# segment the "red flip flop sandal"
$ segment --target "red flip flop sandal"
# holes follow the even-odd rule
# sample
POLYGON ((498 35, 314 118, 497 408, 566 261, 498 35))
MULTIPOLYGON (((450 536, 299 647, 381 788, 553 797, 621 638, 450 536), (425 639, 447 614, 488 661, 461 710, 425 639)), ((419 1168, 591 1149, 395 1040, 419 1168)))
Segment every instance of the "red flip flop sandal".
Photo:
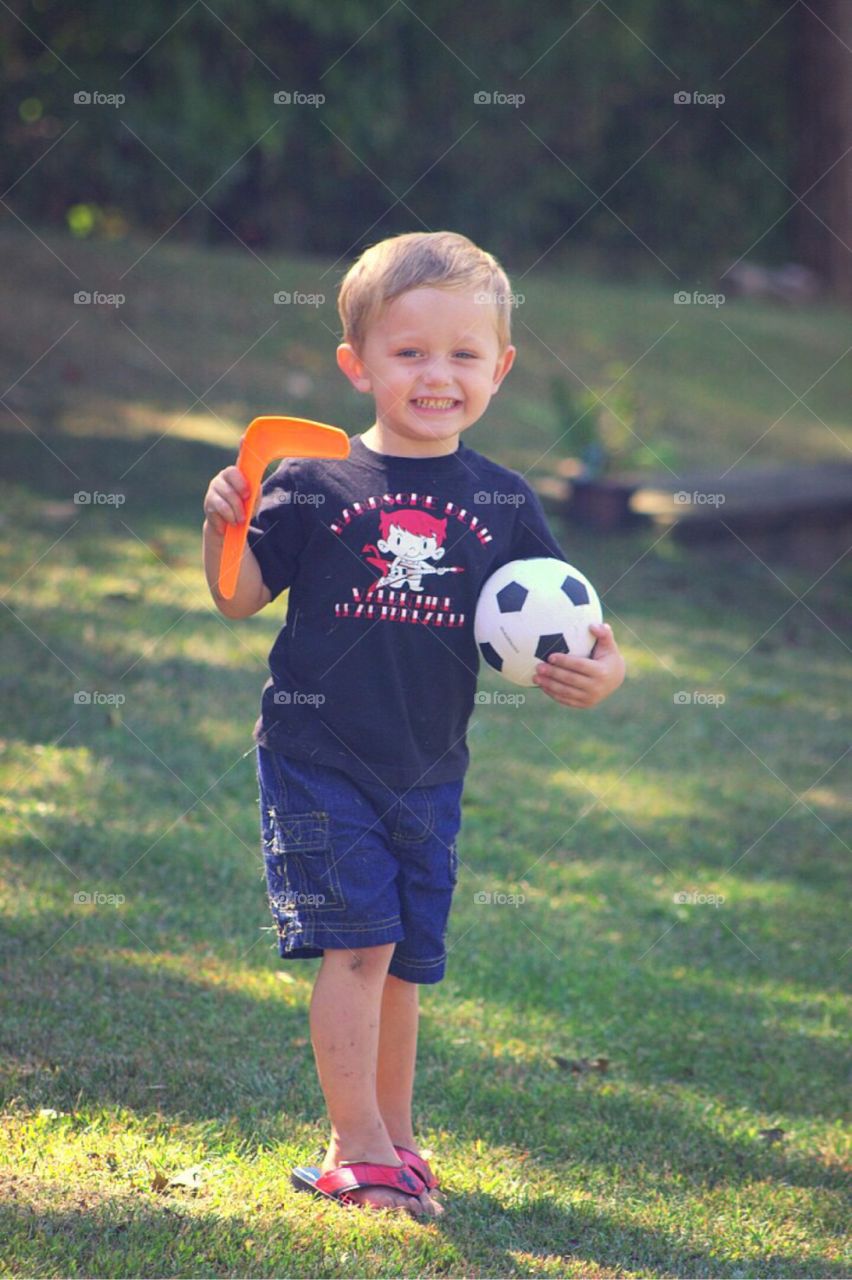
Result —
POLYGON ((426 1185, 427 1190, 433 1190, 439 1188, 439 1183, 429 1164, 423 1157, 407 1148, 395 1145, 394 1149, 407 1166, 417 1174, 426 1185))
POLYGON ((291 1182, 295 1189, 332 1199, 344 1204, 366 1207, 348 1197, 348 1192, 369 1187, 386 1187, 415 1199, 420 1196, 425 1188, 425 1181, 409 1165, 393 1166, 359 1162, 340 1166, 324 1173, 316 1166, 302 1166, 294 1168, 291 1173, 291 1182))

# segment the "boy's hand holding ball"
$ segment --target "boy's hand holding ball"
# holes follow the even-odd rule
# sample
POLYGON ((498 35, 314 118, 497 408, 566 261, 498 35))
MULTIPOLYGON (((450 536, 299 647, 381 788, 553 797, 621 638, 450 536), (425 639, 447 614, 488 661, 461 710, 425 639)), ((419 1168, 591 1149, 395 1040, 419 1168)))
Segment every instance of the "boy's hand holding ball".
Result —
POLYGON ((483 659, 509 681, 524 686, 536 685, 561 705, 579 708, 594 707, 619 687, 625 677, 625 662, 615 642, 611 627, 602 621, 601 604, 593 584, 578 568, 557 557, 535 557, 507 562, 489 577, 481 589, 474 620, 474 634, 483 659))
POLYGON ((593 623, 588 628, 597 638, 594 657, 586 658, 560 653, 551 654, 546 663, 538 664, 533 682, 558 703, 575 708, 590 708, 605 699, 621 685, 625 676, 625 661, 618 648, 609 624, 593 623))

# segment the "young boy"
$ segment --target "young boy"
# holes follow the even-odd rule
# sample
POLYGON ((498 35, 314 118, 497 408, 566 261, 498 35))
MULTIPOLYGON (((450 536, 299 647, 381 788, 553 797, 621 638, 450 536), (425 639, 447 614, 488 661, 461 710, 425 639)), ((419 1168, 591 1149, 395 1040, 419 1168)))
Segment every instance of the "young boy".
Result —
MULTIPOLYGON (((399 235, 367 249, 343 278, 338 303, 344 331, 337 362, 356 390, 375 397, 375 420, 342 461, 288 459, 265 481, 233 600, 223 601, 216 587, 225 526, 243 518, 246 486, 236 466, 215 476, 205 496, 204 555, 208 583, 217 606, 228 618, 248 618, 289 587, 287 619, 273 647, 256 736, 266 878, 281 958, 322 957, 309 1009, 312 1043, 332 1128, 323 1168, 294 1170, 293 1184, 349 1202, 437 1215, 436 1179, 416 1146, 411 1111, 418 1024, 418 986, 444 977, 447 916, 457 873, 456 840, 468 753, 464 734, 474 703, 478 657, 471 624, 480 587, 494 570, 511 559, 563 555, 526 480, 467 447, 459 437, 481 417, 516 358, 510 339, 510 283, 497 261, 461 234, 438 232, 399 235)), ((588 708, 610 695, 624 679, 624 663, 608 626, 599 624, 593 660, 552 654, 535 678, 543 692, 567 708, 588 708)))

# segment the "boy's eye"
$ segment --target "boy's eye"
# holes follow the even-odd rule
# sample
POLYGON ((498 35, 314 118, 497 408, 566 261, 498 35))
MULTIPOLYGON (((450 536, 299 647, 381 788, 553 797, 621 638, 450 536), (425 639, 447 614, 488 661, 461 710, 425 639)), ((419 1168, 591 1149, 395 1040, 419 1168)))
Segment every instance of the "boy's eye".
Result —
MULTIPOLYGON (((400 350, 397 354, 401 357, 419 356, 420 352, 416 349, 409 348, 400 350)), ((459 350, 453 354, 458 357, 464 357, 468 359, 477 359, 476 353, 466 350, 459 350)))

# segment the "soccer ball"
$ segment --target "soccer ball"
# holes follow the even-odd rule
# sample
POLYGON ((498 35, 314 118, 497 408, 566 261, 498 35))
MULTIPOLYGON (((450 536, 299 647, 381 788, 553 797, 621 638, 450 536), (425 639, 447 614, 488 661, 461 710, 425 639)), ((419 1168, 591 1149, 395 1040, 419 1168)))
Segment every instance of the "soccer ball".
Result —
POLYGON ((483 586, 477 605, 474 622, 474 637, 484 659, 505 678, 518 685, 531 686, 537 665, 552 653, 569 653, 575 656, 589 657, 597 640, 589 630, 589 624, 602 622, 601 605, 595 589, 586 577, 572 565, 555 558, 532 558, 509 562, 491 575, 483 586))

